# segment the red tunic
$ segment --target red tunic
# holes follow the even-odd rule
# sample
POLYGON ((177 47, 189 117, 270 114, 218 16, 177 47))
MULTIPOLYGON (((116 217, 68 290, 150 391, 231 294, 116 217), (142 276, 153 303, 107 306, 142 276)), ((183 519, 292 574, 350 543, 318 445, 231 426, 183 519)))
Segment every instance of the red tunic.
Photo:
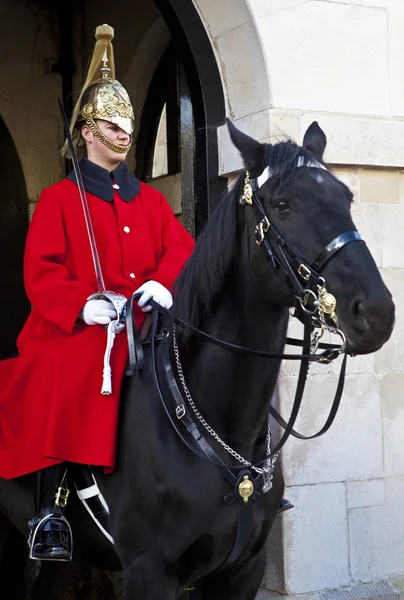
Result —
MULTIPOLYGON (((0 362, 0 477, 8 479, 41 469, 61 461, 70 461, 114 468, 114 464, 120 387, 127 358, 126 329, 116 337, 111 359, 112 373, 112 396, 101 395, 103 360, 106 343, 106 331, 102 325, 88 326, 81 322, 77 323, 77 318, 88 297, 97 290, 91 253, 77 185, 68 178, 43 191, 31 223, 27 239, 24 269, 26 290, 33 309, 18 339, 19 358, 0 362)), ((193 248, 193 240, 176 218, 161 193, 141 183, 140 192, 132 201, 124 202, 115 190, 113 202, 108 202, 88 192, 87 196, 106 287, 128 297, 147 280, 155 280, 170 289, 193 248)), ((136 320, 138 327, 143 323, 144 314, 137 308, 136 320)))

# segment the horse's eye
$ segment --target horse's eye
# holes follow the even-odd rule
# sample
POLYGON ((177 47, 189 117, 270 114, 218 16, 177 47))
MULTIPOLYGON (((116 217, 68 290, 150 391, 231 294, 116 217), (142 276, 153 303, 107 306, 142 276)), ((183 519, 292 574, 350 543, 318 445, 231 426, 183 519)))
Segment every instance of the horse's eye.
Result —
POLYGON ((290 209, 288 203, 284 200, 278 200, 275 205, 275 209, 280 213, 284 214, 288 212, 289 212, 290 209))

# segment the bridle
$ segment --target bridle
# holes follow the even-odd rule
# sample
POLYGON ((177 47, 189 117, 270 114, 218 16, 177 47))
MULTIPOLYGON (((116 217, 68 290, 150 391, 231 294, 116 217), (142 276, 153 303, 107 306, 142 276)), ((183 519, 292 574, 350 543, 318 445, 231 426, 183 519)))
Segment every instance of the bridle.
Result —
MULTIPOLYGON (((325 279, 320 275, 321 271, 332 257, 347 244, 356 241, 364 241, 358 231, 352 231, 341 234, 330 242, 319 254, 311 265, 301 258, 298 254, 285 240, 270 220, 257 194, 259 187, 257 179, 251 180, 248 172, 246 172, 244 183, 244 191, 240 199, 241 204, 253 206, 257 212, 259 220, 255 228, 255 239, 257 245, 264 248, 268 258, 275 269, 281 268, 287 276, 296 298, 298 306, 301 310, 311 315, 315 327, 320 323, 326 328, 339 335, 344 341, 338 353, 343 353, 345 349, 345 339, 343 333, 338 328, 338 320, 336 314, 336 299, 332 294, 328 293, 325 284, 325 279), (330 322, 336 326, 331 329, 330 322)), ((319 162, 308 166, 320 166, 324 168, 319 162)))
MULTIPOLYGON (((327 291, 325 279, 321 275, 321 271, 333 256, 349 243, 356 241, 365 242, 358 231, 345 232, 333 239, 318 255, 311 265, 301 258, 298 254, 285 240, 270 220, 257 194, 258 189, 265 183, 270 176, 269 168, 259 179, 251 180, 249 173, 245 173, 244 190, 239 203, 254 207, 259 219, 255 229, 256 244, 264 249, 270 262, 275 269, 281 268, 286 274, 294 292, 297 304, 295 314, 305 325, 302 358, 295 399, 289 421, 285 421, 271 404, 270 413, 285 430, 284 434, 272 454, 279 451, 285 443, 289 435, 302 439, 312 439, 324 434, 332 424, 337 413, 343 389, 347 358, 345 336, 339 328, 336 312, 336 298, 327 291), (318 362, 330 362, 343 353, 344 356, 336 393, 329 415, 323 427, 315 434, 311 436, 302 435, 293 429, 300 407, 309 365, 309 356, 316 353, 317 348, 322 346, 319 341, 326 330, 341 337, 342 343, 340 347, 336 347, 326 356, 317 357, 318 362)), ((321 163, 311 162, 307 166, 326 169, 321 163)), ((304 165, 303 157, 299 157, 300 162, 299 167, 304 165)))

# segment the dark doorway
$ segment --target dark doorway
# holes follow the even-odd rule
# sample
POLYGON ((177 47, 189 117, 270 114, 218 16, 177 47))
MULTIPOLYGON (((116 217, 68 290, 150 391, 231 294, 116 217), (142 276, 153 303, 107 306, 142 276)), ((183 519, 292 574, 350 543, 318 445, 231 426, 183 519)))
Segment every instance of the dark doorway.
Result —
POLYGON ((0 295, 0 313, 2 317, 2 330, 0 338, 0 360, 16 354, 16 339, 30 311, 30 305, 24 290, 23 277, 23 260, 25 241, 28 225, 28 200, 24 177, 19 157, 12 138, 2 118, 0 116, 0 179, 2 183, 2 191, 0 199, 0 277, 2 293, 0 295))
POLYGON ((180 0, 154 0, 170 31, 172 40, 155 72, 144 108, 137 144, 137 177, 150 182, 153 178, 153 158, 160 123, 164 112, 167 141, 167 169, 165 175, 181 174, 182 221, 194 235, 200 232, 217 203, 226 184, 226 179, 218 176, 217 128, 225 123, 225 104, 220 74, 209 38, 193 3, 180 0))
POLYGON ((169 200, 174 211, 191 234, 196 235, 195 168, 195 126, 192 102, 183 64, 178 53, 178 49, 172 40, 163 55, 150 83, 142 115, 136 149, 136 174, 138 178, 165 192, 171 188, 169 200), (178 195, 178 187, 182 189, 178 195))

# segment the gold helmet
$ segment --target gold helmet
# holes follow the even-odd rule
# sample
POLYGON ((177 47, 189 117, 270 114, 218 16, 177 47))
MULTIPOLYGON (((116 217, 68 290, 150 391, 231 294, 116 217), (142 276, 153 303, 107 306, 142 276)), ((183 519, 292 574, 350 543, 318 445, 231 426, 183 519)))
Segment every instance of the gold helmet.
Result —
MULTIPOLYGON (((80 145, 80 130, 85 123, 99 140, 114 151, 120 153, 127 153, 131 146, 131 140, 127 146, 121 146, 113 142, 101 132, 96 122, 97 118, 114 123, 131 136, 134 129, 134 115, 132 106, 127 92, 120 82, 115 79, 114 56, 112 42, 114 31, 109 25, 105 24, 97 27, 95 35, 96 43, 85 83, 75 107, 70 125, 74 146, 80 145)), ((61 154, 68 154, 66 141, 61 154)))

